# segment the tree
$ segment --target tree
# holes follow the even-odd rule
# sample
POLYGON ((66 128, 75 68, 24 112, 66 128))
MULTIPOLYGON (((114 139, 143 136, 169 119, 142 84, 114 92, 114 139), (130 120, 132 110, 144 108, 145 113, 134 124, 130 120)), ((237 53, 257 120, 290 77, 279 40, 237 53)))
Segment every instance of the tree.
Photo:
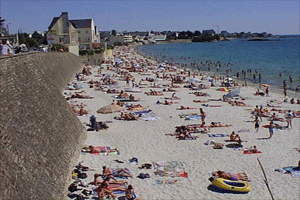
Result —
POLYGON ((116 30, 112 30, 111 33, 113 36, 116 36, 116 30))
POLYGON ((188 38, 192 38, 193 34, 192 32, 188 30, 187 32, 187 36, 188 38))
POLYGON ((194 34, 194 36, 200 36, 201 34, 202 33, 198 30, 196 30, 194 34))

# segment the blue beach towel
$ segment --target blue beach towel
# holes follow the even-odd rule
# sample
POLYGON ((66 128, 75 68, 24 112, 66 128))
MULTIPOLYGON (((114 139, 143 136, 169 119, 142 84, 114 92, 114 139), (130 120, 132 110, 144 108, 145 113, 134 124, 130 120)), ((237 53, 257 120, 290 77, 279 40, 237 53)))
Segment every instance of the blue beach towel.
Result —
POLYGON ((190 115, 192 116, 188 116, 184 119, 187 120, 197 120, 201 119, 201 115, 190 115))
POLYGON ((208 134, 209 137, 228 137, 228 134, 223 133, 221 134, 208 134))

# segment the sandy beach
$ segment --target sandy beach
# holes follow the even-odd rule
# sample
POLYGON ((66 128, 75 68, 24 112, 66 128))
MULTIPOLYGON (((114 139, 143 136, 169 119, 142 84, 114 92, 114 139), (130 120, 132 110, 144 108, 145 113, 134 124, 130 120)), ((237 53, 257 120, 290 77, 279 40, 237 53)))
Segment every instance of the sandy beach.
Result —
MULTIPOLYGON (((272 199, 265 182, 265 177, 257 159, 258 157, 265 172, 270 189, 275 199, 299 199, 300 173, 285 174, 274 170, 285 167, 298 165, 300 144, 299 137, 299 118, 292 118, 292 128, 274 129, 274 135, 269 139, 269 129, 261 126, 270 124, 269 117, 263 117, 257 133, 254 127, 254 115, 250 113, 258 104, 269 110, 269 114, 276 113, 280 118, 284 118, 285 114, 271 109, 299 111, 299 104, 291 104, 289 97, 287 102, 283 102, 283 95, 275 93, 271 88, 269 96, 255 96, 256 87, 239 86, 240 94, 236 100, 248 106, 232 106, 228 102, 216 101, 229 92, 217 91, 220 87, 220 80, 215 81, 216 86, 198 90, 191 90, 183 87, 189 83, 175 84, 180 88, 174 88, 176 96, 180 98, 172 100, 175 104, 169 105, 157 104, 157 101, 164 102, 166 97, 171 99, 173 92, 163 92, 163 96, 149 96, 144 93, 151 90, 160 91, 164 90, 163 84, 171 84, 170 80, 159 78, 152 72, 157 72, 158 64, 153 61, 151 65, 155 70, 150 70, 150 66, 146 64, 145 59, 133 52, 131 48, 120 48, 114 55, 124 62, 119 63, 119 71, 124 71, 126 60, 129 66, 136 63, 149 69, 143 72, 129 72, 138 84, 142 79, 153 78, 155 82, 142 81, 140 93, 126 92, 141 100, 137 102, 124 102, 130 105, 141 105, 147 110, 151 109, 151 116, 144 120, 142 115, 139 119, 130 121, 113 119, 120 116, 119 112, 104 114, 97 113, 98 109, 112 103, 116 94, 106 93, 89 86, 88 81, 100 81, 99 72, 99 66, 89 66, 91 75, 87 76, 81 75, 86 79, 82 81, 76 80, 72 83, 82 84, 83 88, 76 90, 65 90, 64 95, 69 96, 75 92, 84 90, 85 94, 95 98, 89 99, 82 99, 74 98, 69 100, 69 104, 85 104, 88 115, 78 116, 82 123, 86 125, 90 124, 90 118, 93 114, 99 122, 106 122, 108 129, 96 131, 88 131, 85 145, 115 147, 120 151, 120 155, 96 155, 82 152, 77 160, 91 169, 85 173, 89 176, 81 181, 87 183, 93 182, 94 173, 102 173, 102 167, 106 166, 110 168, 128 168, 134 178, 123 179, 133 186, 136 196, 142 199, 272 199), (250 180, 251 192, 244 194, 222 193, 214 190, 209 180, 212 172, 218 170, 241 173, 245 172, 250 180), (191 120, 180 119, 180 114, 199 113, 199 108, 203 109, 206 114, 205 122, 208 127, 213 122, 219 122, 232 126, 209 128, 209 133, 193 133, 197 138, 193 140, 179 140, 174 136, 164 135, 170 133, 175 133, 175 127, 190 124, 201 124, 201 119, 191 120), (161 176, 154 173, 155 169, 138 169, 143 163, 154 163, 159 161, 178 161, 184 165, 185 171, 188 175, 184 177, 161 176), (220 134, 226 134, 230 135, 232 131, 239 134, 243 142, 239 148, 235 148, 237 143, 229 141, 229 136, 223 137, 208 137, 220 134), (254 145, 263 153, 253 154, 243 154, 244 150, 254 145), (216 143, 221 143, 225 146, 221 149, 214 149, 212 145, 206 145, 205 143, 212 140, 216 143), (151 177, 142 180, 136 177, 141 173, 148 173, 151 177), (197 91, 206 93, 211 96, 197 96, 192 93, 197 91), (129 159, 134 157, 138 159, 138 163, 130 163, 129 159), (177 110, 181 106, 197 109, 177 110), (162 88, 150 88, 154 83, 162 88), (208 101, 204 103, 197 103, 193 100, 208 101), (267 102, 271 105, 277 107, 267 107, 267 102), (124 161, 120 164, 114 160, 124 161)), ((126 88, 132 88, 132 82, 127 86, 123 76, 117 75, 114 67, 107 68, 108 64, 101 70, 101 74, 109 74, 112 80, 118 81, 116 85, 108 87, 120 91, 126 88)), ((209 77, 203 74, 194 76, 202 81, 194 84, 210 86, 209 77)), ((163 71, 166 74, 179 74, 182 69, 178 69, 174 72, 163 71)), ((194 77, 185 72, 186 82, 194 77)), ((285 120, 281 122, 274 121, 283 127, 288 123, 285 120)), ((91 190, 97 187, 90 184, 86 189, 91 190)), ((96 193, 87 197, 91 199, 97 197, 96 193)), ((125 194, 119 194, 117 198, 122 199, 125 194)), ((159 76, 163 76, 163 72, 159 72, 159 76)))

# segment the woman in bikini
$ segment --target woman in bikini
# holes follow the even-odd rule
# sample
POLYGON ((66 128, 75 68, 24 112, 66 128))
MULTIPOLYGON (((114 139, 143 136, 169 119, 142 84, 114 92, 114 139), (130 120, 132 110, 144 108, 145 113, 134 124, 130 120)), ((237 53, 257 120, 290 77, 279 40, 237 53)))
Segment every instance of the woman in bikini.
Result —
POLYGON ((219 178, 223 178, 224 179, 237 181, 238 180, 246 181, 250 181, 245 173, 234 173, 222 171, 215 171, 217 172, 213 172, 212 175, 219 178))

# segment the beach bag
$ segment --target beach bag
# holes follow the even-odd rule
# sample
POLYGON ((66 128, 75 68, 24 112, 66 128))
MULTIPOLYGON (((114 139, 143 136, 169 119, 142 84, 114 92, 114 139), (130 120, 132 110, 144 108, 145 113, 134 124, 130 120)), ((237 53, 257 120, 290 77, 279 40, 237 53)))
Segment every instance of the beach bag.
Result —
POLYGON ((147 169, 151 169, 152 165, 149 163, 144 163, 146 164, 142 164, 141 168, 147 169))
POLYGON ((224 144, 220 143, 215 143, 213 146, 214 149, 223 149, 224 144))
POLYGON ((148 173, 144 174, 145 173, 140 173, 137 177, 141 179, 151 178, 150 177, 150 175, 148 173))
POLYGON ((77 191, 77 185, 74 183, 73 183, 68 187, 68 191, 73 192, 77 191))
POLYGON ((85 173, 80 173, 79 175, 78 173, 78 178, 83 179, 87 178, 87 174, 85 173))

